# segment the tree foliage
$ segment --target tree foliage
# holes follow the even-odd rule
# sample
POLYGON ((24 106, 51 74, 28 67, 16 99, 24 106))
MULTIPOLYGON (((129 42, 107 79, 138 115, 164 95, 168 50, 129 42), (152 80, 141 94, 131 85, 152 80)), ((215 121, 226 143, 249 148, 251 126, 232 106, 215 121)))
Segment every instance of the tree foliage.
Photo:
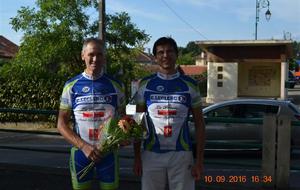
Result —
POLYGON ((191 54, 193 55, 191 56, 196 56, 200 54, 202 51, 200 47, 195 42, 191 41, 192 42, 189 42, 185 48, 183 48, 181 53, 184 54, 192 53, 191 54))
MULTIPOLYGON (((84 65, 80 58, 80 54, 84 38, 96 36, 98 31, 98 21, 91 22, 86 10, 93 7, 98 8, 98 0, 36 0, 36 8, 23 7, 19 10, 17 15, 11 19, 11 24, 14 30, 23 32, 24 34, 19 51, 15 59, 11 63, 3 65, 0 69, 0 85, 1 89, 0 94, 1 99, 0 103, 0 107, 17 108, 52 109, 58 109, 59 99, 64 82, 69 78, 83 71, 84 65)), ((135 66, 133 60, 138 50, 141 50, 143 45, 149 41, 149 36, 142 30, 138 29, 136 25, 132 23, 127 13, 116 13, 118 14, 106 16, 107 24, 106 22, 107 33, 106 33, 108 68, 108 73, 119 73, 123 72, 123 74, 118 76, 122 81, 127 81, 127 88, 130 80, 138 75, 134 70, 135 66)), ((1 114, 0 120, 6 117, 1 114)))
POLYGON ((196 57, 201 54, 202 51, 200 47, 194 42, 189 42, 186 47, 179 47, 179 54, 178 58, 177 63, 181 65, 194 65, 196 60, 196 57))
POLYGON ((134 78, 140 77, 138 73, 134 72, 135 64, 135 57, 137 57, 138 53, 143 50, 143 46, 149 41, 149 35, 146 34, 144 30, 138 29, 136 25, 132 23, 130 18, 128 14, 124 12, 113 15, 108 15, 106 20, 107 22, 106 34, 106 38, 108 43, 107 53, 108 57, 108 72, 112 75, 124 82, 126 86, 125 91, 127 98, 129 98, 130 90, 130 83, 134 78))
POLYGON ((300 42, 294 41, 293 44, 293 50, 292 48, 293 57, 288 60, 289 66, 289 70, 293 70, 298 71, 300 70, 299 67, 299 66, 296 62, 296 60, 300 60, 300 42))
POLYGON ((18 15, 11 20, 11 24, 16 31, 20 30, 24 32, 24 35, 20 49, 15 62, 20 62, 23 64, 33 64, 41 68, 46 69, 53 73, 65 71, 69 72, 73 70, 76 70, 70 73, 78 72, 82 67, 79 53, 81 48, 81 44, 84 37, 95 34, 94 24, 89 24, 89 17, 83 12, 87 7, 91 6, 91 1, 60 0, 56 1, 46 0, 37 0, 36 3, 38 9, 26 7, 23 7, 18 11, 18 15))

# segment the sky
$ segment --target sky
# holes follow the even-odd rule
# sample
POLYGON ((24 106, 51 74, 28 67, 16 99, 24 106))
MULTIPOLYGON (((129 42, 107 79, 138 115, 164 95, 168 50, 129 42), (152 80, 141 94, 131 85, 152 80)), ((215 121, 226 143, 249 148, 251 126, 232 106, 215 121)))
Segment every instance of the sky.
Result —
MULTIPOLYGON (((106 0, 106 12, 110 14, 123 11, 127 12, 131 18, 131 20, 139 29, 144 30, 152 39, 144 46, 151 49, 156 39, 163 36, 170 36, 174 38, 179 46, 185 47, 189 41, 218 40, 255 40, 255 28, 256 0, 106 0)), ((265 18, 265 13, 268 8, 259 8, 260 11, 257 31, 258 40, 273 39, 283 39, 284 34, 291 37, 294 41, 300 41, 300 0, 269 0, 270 4, 269 9, 272 15, 268 22, 265 18)), ((23 33, 21 31, 15 32, 9 23, 11 18, 17 15, 17 11, 22 6, 35 7, 35 0, 0 0, 0 34, 20 46, 23 33)), ((97 10, 87 10, 88 15, 93 19, 98 19, 98 14, 97 10)), ((257 0, 262 2, 263 0, 257 0)))

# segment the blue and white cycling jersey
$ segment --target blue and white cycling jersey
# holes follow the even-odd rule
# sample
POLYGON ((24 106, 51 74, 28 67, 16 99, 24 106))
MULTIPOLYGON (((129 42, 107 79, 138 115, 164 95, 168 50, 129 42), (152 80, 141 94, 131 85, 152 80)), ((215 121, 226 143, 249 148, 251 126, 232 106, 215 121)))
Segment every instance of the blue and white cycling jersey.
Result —
POLYGON ((198 85, 195 80, 185 75, 178 73, 171 75, 165 75, 161 73, 158 73, 145 78, 141 82, 136 98, 137 105, 145 106, 147 111, 147 120, 149 136, 144 143, 144 149, 155 152, 180 151, 182 150, 187 151, 191 151, 191 142, 188 125, 188 118, 190 114, 190 109, 193 108, 201 107, 201 98, 198 85))
POLYGON ((62 93, 60 105, 60 109, 63 109, 73 111, 75 119, 75 129, 77 134, 83 139, 87 142, 93 145, 99 140, 99 125, 101 124, 110 117, 116 116, 117 112, 116 108, 121 108, 125 106, 124 92, 123 85, 119 82, 113 79, 107 75, 103 73, 99 76, 94 79, 90 76, 83 72, 84 73, 80 74, 66 82, 62 93))

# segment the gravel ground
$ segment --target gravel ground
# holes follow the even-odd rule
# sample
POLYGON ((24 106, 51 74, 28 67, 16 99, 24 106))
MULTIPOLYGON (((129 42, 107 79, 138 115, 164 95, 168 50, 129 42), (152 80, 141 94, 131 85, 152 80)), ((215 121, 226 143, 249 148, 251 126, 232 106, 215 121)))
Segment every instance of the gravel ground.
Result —
POLYGON ((0 123, 0 129, 6 129, 17 130, 34 131, 38 131, 53 132, 57 132, 57 128, 53 127, 56 126, 52 123, 38 122, 7 122, 3 123, 0 123))

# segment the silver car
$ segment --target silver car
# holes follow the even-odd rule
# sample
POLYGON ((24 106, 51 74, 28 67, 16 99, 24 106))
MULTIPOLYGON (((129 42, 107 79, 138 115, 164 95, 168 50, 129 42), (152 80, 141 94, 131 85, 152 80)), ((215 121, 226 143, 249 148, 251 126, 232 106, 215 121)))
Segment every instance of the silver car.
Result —
MULTIPOLYGON (((211 105, 203 109, 203 113, 206 124, 206 151, 211 149, 216 150, 261 150, 262 146, 262 121, 265 114, 270 113, 278 115, 289 115, 295 121, 300 121, 300 111, 298 107, 290 101, 266 99, 236 99, 221 102, 211 105)), ((292 145, 300 146, 300 126, 292 126, 292 139, 291 141, 292 145)), ((136 111, 135 102, 132 100, 126 107, 126 111, 127 115, 134 115, 136 111)), ((194 141, 194 126, 192 119, 189 123, 192 140, 194 141)))
MULTIPOLYGON (((217 103, 203 109, 203 113, 206 123, 206 149, 234 149, 238 150, 243 149, 261 149, 262 135, 262 120, 265 114, 269 113, 279 115, 286 115, 291 116, 292 120, 300 120, 300 110, 296 105, 289 101, 266 99, 236 99, 217 103)), ((293 126, 292 131, 292 145, 300 146, 300 126, 293 126)), ((193 126, 193 122, 190 122, 192 134, 194 131, 193 126)))

